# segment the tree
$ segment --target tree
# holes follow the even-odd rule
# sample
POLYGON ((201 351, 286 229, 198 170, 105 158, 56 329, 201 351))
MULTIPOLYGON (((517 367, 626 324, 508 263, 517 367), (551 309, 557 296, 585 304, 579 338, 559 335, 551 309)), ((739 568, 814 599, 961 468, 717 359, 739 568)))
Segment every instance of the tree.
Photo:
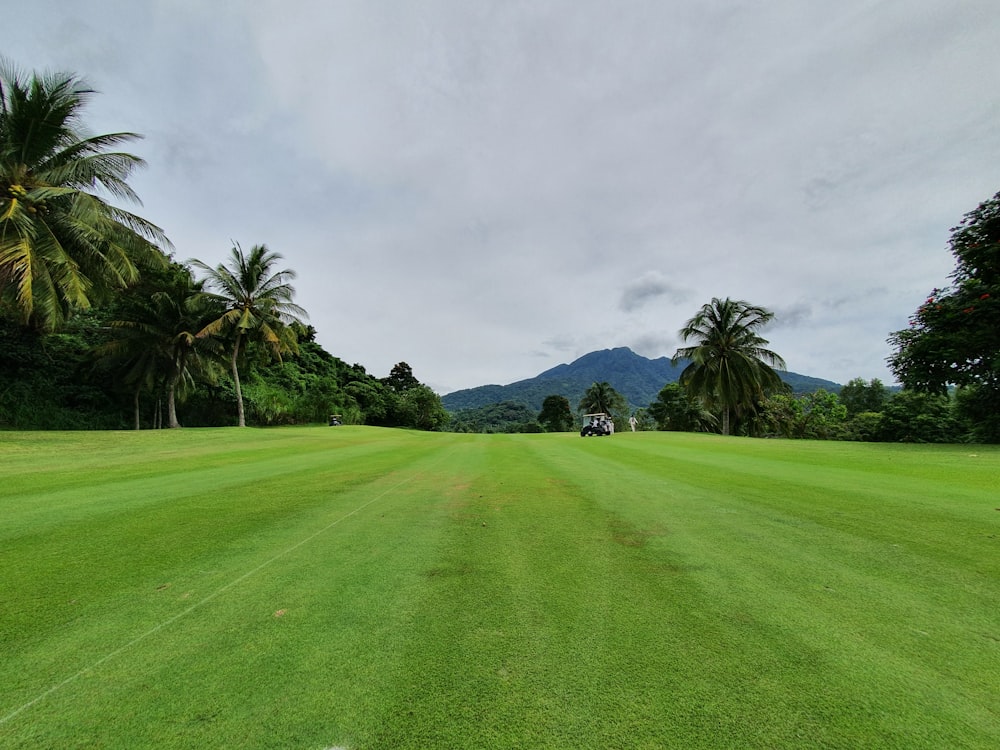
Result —
POLYGON ((782 357, 764 347, 769 343, 756 332, 774 318, 773 312, 743 301, 714 299, 704 306, 679 332, 682 342, 693 340, 696 344, 678 349, 672 360, 674 364, 682 360, 691 360, 679 376, 679 382, 692 396, 700 398, 709 409, 720 411, 722 418, 722 434, 730 434, 731 416, 749 408, 769 393, 781 390, 784 385, 772 367, 785 368, 782 357))
POLYGON ((107 202, 99 193, 136 203, 140 202, 126 180, 144 162, 132 154, 109 150, 140 137, 126 132, 87 137, 79 124, 81 112, 94 91, 72 74, 34 74, 28 79, 0 59, 0 302, 23 322, 48 330, 58 327, 75 310, 84 310, 110 293, 137 281, 142 265, 161 264, 166 260, 155 242, 169 248, 169 242, 158 226, 107 202))
POLYGON ((762 417, 767 429, 786 438, 833 439, 843 437, 847 414, 847 409, 839 400, 838 395, 819 389, 811 393, 798 396, 786 393, 773 394, 765 400, 762 406, 762 417))
POLYGON ((942 443, 956 442, 961 439, 964 425, 956 418, 950 396, 910 390, 903 390, 893 395, 883 409, 880 424, 879 440, 893 442, 942 443))
POLYGON ((543 425, 547 432, 564 432, 573 430, 574 423, 572 411, 569 401, 565 396, 557 395, 549 395, 544 399, 541 410, 537 418, 538 422, 543 425))
POLYGON ((804 413, 804 404, 800 399, 789 393, 778 393, 770 396, 763 402, 761 412, 761 419, 769 435, 776 435, 786 438, 797 438, 806 437, 807 418, 804 413))
POLYGON ((879 379, 873 379, 867 383, 861 378, 854 378, 842 387, 838 395, 840 402, 846 409, 849 417, 865 412, 880 412, 888 398, 889 392, 879 379))
POLYGON ((677 383, 667 383, 660 391, 656 399, 648 408, 649 415, 655 420, 657 429, 668 431, 710 431, 717 427, 718 421, 704 406, 699 399, 693 398, 677 383))
POLYGON ((860 412, 849 419, 845 425, 844 439, 869 442, 879 440, 882 433, 882 424, 883 416, 881 412, 860 412))
POLYGON ((267 353, 280 359, 282 354, 296 351, 296 339, 292 323, 302 323, 301 318, 307 317, 306 311, 292 302, 295 290, 288 282, 296 276, 293 270, 274 271, 274 264, 284 256, 268 250, 265 245, 254 245, 247 256, 237 242, 231 250, 229 265, 221 264, 213 268, 198 260, 190 262, 206 274, 208 286, 216 288, 217 293, 210 295, 224 306, 226 312, 204 327, 198 336, 229 336, 230 367, 236 393, 239 427, 246 426, 244 405, 239 376, 238 362, 244 346, 248 341, 261 343, 267 353))
POLYGON ((980 386, 971 386, 963 388, 959 388, 954 392, 955 404, 955 416, 968 427, 968 439, 973 442, 982 443, 1000 443, 1000 411, 997 397, 989 388, 980 386))
POLYGON ((421 385, 420 382, 413 374, 411 366, 405 362, 398 362, 391 370, 389 376, 381 381, 393 391, 397 393, 401 393, 411 388, 421 385))
POLYGON ((440 398, 430 387, 419 383, 414 386, 406 389, 400 398, 400 413, 404 426, 411 427, 422 430, 435 431, 442 429, 449 421, 450 417, 444 408, 440 398))
POLYGON ((577 408, 582 412, 591 413, 603 412, 608 414, 617 422, 624 422, 625 416, 630 412, 627 399, 613 388, 608 382, 595 382, 585 392, 577 408))
POLYGON ((0 318, 0 424, 6 429, 123 429, 129 426, 127 416, 122 410, 123 405, 109 377, 95 370, 92 355, 93 348, 107 340, 107 317, 102 310, 96 309, 74 315, 59 331, 48 333, 24 326, 13 318, 0 318))
MULTIPOLYGON (((1000 192, 964 216, 958 227, 953 227, 949 245, 957 264, 950 276, 952 285, 932 291, 909 320, 909 328, 892 333, 888 340, 895 350, 889 358, 889 367, 905 388, 927 393, 946 394, 950 385, 972 390, 978 407, 971 413, 994 414, 1000 411, 1000 192)), ((993 429, 981 431, 973 425, 974 431, 987 438, 993 429)))
POLYGON ((385 423, 390 410, 392 393, 386 388, 382 382, 373 378, 354 379, 345 385, 345 393, 356 403, 359 409, 364 415, 365 423, 377 425, 385 423))
POLYGON ((221 344, 215 337, 199 337, 197 333, 221 313, 218 304, 202 292, 200 285, 194 282, 188 269, 177 267, 178 271, 170 283, 145 295, 135 295, 121 308, 122 316, 109 324, 120 335, 97 350, 122 374, 122 380, 133 388, 135 429, 139 429, 139 395, 143 389, 158 393, 161 387, 167 398, 167 425, 171 428, 180 427, 176 411, 177 396, 194 383, 196 375, 210 373, 221 352, 221 344))
POLYGON ((801 397, 804 403, 804 412, 809 422, 808 436, 821 439, 839 439, 842 435, 848 416, 848 410, 840 401, 838 394, 829 392, 822 388, 801 397))

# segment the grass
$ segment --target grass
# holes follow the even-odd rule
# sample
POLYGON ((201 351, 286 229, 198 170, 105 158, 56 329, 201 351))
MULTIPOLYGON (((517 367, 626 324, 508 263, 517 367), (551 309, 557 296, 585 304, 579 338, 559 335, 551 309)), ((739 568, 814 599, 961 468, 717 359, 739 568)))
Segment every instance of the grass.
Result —
POLYGON ((451 435, 350 427, 269 430, 194 430, 130 433, 0 433, 0 748, 694 748, 995 748, 1000 741, 1000 578, 999 449, 770 441, 643 432, 583 440, 573 435, 451 435))

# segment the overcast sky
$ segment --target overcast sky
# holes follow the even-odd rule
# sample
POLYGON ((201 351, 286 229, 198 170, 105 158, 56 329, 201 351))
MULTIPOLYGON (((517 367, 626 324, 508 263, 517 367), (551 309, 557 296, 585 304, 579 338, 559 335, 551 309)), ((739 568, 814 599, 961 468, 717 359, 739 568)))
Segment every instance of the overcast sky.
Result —
POLYGON ((138 213, 162 227, 175 245, 174 257, 220 263, 232 245, 265 244, 297 272, 296 293, 326 350, 383 378, 399 360, 438 392, 523 379, 597 349, 627 346, 648 357, 672 356, 680 326, 713 297, 743 299, 775 311, 776 321, 762 332, 792 371, 842 382, 857 377, 893 382, 885 366, 888 333, 901 328, 930 289, 946 284, 954 263, 947 246, 951 226, 1000 189, 1000 4, 995 0, 316 0, 3 0, 0 53, 21 69, 77 72, 100 92, 84 114, 92 132, 134 131, 146 137, 131 149, 149 163, 131 182, 145 204, 138 213))

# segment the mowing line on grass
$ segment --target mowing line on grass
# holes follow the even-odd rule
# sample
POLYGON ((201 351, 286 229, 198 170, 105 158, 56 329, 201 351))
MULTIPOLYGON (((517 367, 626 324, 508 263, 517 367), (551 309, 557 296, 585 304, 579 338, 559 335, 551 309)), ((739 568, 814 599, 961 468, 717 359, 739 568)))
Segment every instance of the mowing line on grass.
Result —
POLYGON ((103 656, 74 674, 47 689, 31 700, 0 718, 0 725, 3 725, 37 703, 80 678, 84 674, 100 666, 189 614, 293 551, 303 546, 345 520, 355 515, 383 498, 400 487, 418 478, 422 474, 418 472, 403 479, 322 528, 282 551, 240 576, 219 588, 199 601, 103 656))

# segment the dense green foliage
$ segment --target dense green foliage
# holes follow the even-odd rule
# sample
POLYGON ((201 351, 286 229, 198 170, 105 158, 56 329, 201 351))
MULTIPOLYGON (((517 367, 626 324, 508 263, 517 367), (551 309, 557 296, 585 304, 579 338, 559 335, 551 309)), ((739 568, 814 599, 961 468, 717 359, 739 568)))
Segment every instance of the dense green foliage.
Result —
POLYGON ((5 64, 0 67, 0 342, 0 427, 18 429, 93 429, 230 424, 229 410, 240 426, 327 421, 334 412, 348 422, 439 429, 449 420, 437 395, 416 380, 404 362, 383 382, 356 365, 350 368, 315 345, 314 332, 301 324, 306 312, 293 302, 292 269, 276 270, 280 255, 259 244, 246 253, 236 244, 227 263, 212 267, 195 260, 190 267, 170 261, 163 252, 170 244, 158 227, 103 200, 100 191, 118 199, 139 200, 126 181, 142 160, 110 149, 140 137, 129 133, 85 137, 80 122, 82 109, 93 92, 74 76, 34 74, 29 80, 5 64), (201 282, 194 279, 191 266, 206 274, 201 282), (400 382, 397 369, 409 376, 400 382))
POLYGON ((415 377, 409 364, 401 361, 392 367, 389 374, 382 382, 395 393, 402 393, 421 384, 415 377))
POLYGON ((572 435, 454 435, 351 427, 256 430, 192 430, 132 433, 0 433, 0 550, 0 670, 0 744, 7 750, 46 748, 516 748, 712 748, 996 748, 1000 742, 996 692, 1000 558, 991 526, 1000 453, 994 448, 738 440, 711 435, 647 432, 586 441, 572 435))
POLYGON ((565 396, 555 395, 549 395, 544 400, 538 418, 538 422, 543 425, 548 432, 565 432, 574 430, 575 422, 569 400, 565 396))
POLYGON ((873 379, 867 382, 860 378, 854 378, 841 387, 837 395, 841 404, 846 408, 847 416, 852 417, 863 412, 881 412, 891 392, 877 379, 873 379))
POLYGON ((951 275, 952 285, 931 291, 926 300, 910 318, 910 328, 892 333, 888 341, 895 350, 888 365, 906 389, 942 395, 953 385, 967 392, 961 402, 964 416, 973 422, 974 438, 985 441, 1000 442, 1000 356, 1000 192, 963 217, 959 226, 953 228, 949 245, 957 265, 951 275))
POLYGON ((693 397, 682 388, 680 383, 667 383, 659 393, 656 400, 650 405, 648 410, 658 429, 669 431, 686 431, 690 432, 715 431, 718 421, 712 413, 706 409, 701 400, 693 397))
POLYGON ((96 311, 76 315, 56 333, 46 334, 0 316, 0 429, 117 429, 130 427, 131 404, 122 399, 108 378, 94 369, 91 351, 105 341, 104 325, 96 311))
POLYGON ((573 413, 568 400, 564 396, 550 395, 544 400, 542 410, 537 413, 525 404, 512 401, 502 401, 478 407, 457 410, 452 413, 448 427, 450 431, 469 433, 517 433, 558 432, 575 431, 579 420, 573 413))
POLYGON ((878 429, 878 439, 886 441, 940 443, 959 442, 965 435, 964 426, 956 414, 953 402, 947 395, 943 395, 904 390, 893 396, 886 404, 882 411, 878 429))
POLYGON ((448 429, 455 432, 472 433, 530 433, 542 431, 542 426, 536 416, 535 412, 525 405, 512 402, 501 402, 477 408, 460 410, 452 414, 448 429))
MULTIPOLYGON (((878 442, 914 442, 925 443, 976 442, 981 440, 977 427, 991 415, 968 416, 978 405, 967 401, 972 391, 966 390, 951 394, 937 395, 887 389, 876 379, 866 382, 859 378, 850 381, 842 395, 820 389, 806 394, 779 392, 753 403, 735 423, 734 433, 745 436, 878 442)), ((676 383, 668 383, 648 410, 658 429, 672 431, 718 432, 718 421, 699 399, 693 397, 676 383)))
MULTIPOLYGON (((78 314, 57 333, 44 334, 24 327, 14 321, 0 319, 0 429, 127 429, 136 427, 136 412, 142 428, 167 426, 165 410, 167 393, 161 386, 137 391, 135 383, 129 380, 130 362, 108 357, 108 346, 122 336, 121 330, 111 326, 111 311, 95 310, 87 315, 78 314)), ((299 326, 297 353, 275 360, 258 354, 256 345, 249 346, 244 390, 247 422, 252 425, 326 423, 331 414, 339 414, 349 423, 442 430, 448 419, 438 396, 423 384, 397 393, 359 365, 349 365, 328 353, 314 340, 315 330, 299 326)), ((176 411, 178 423, 187 426, 222 426, 235 424, 236 402, 234 388, 221 361, 212 372, 202 373, 178 393, 176 411)))
POLYGON ((761 409, 761 419, 769 433, 788 438, 801 438, 824 439, 841 437, 848 414, 847 408, 840 401, 837 394, 820 390, 806 396, 796 397, 789 394, 774 394, 765 400, 761 409))
POLYGON ((223 313, 222 305, 202 291, 201 285, 194 282, 188 269, 172 264, 168 274, 161 274, 157 283, 147 276, 140 288, 120 297, 116 306, 117 318, 111 321, 112 339, 96 351, 104 368, 124 386, 134 390, 134 425, 137 430, 141 425, 139 404, 142 392, 166 394, 167 427, 178 427, 176 404, 178 393, 182 396, 194 388, 199 379, 213 382, 220 369, 224 344, 216 337, 199 335, 201 330, 223 313))

